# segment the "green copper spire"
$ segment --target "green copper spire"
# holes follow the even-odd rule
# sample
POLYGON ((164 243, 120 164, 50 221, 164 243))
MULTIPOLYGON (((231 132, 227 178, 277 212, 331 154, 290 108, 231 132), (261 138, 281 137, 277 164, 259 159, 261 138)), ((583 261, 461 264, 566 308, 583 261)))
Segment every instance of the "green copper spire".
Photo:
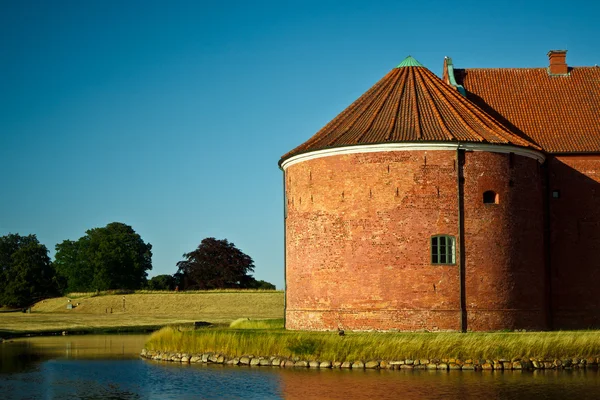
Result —
POLYGON ((409 55, 409 56, 404 59, 396 68, 409 67, 409 66, 416 67, 423 67, 423 65, 419 63, 416 59, 409 55))

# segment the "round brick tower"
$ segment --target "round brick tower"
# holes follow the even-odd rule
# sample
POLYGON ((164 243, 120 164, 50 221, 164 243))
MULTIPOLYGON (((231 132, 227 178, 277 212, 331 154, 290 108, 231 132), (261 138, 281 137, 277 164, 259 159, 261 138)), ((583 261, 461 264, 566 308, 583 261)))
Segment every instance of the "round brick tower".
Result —
POLYGON ((546 327, 546 273, 544 267, 543 179, 540 165, 545 159, 537 146, 501 124, 409 56, 309 140, 283 156, 279 164, 284 172, 285 192, 286 300, 286 328, 314 330, 462 330, 541 329, 546 327))

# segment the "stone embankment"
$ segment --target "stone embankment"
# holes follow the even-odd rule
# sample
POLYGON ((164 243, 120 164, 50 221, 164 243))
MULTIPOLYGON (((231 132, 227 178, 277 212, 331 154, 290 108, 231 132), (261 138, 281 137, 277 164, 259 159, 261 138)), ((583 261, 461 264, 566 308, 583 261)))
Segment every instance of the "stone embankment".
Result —
POLYGON ((273 356, 267 357, 248 355, 237 357, 230 357, 217 353, 192 354, 151 351, 144 349, 141 353, 141 357, 153 360, 186 363, 208 363, 245 366, 263 366, 313 368, 377 369, 428 370, 529 370, 541 369, 555 370, 587 368, 598 368, 600 361, 600 357, 553 359, 529 358, 495 359, 467 359, 463 360, 450 358, 446 359, 409 359, 392 361, 380 360, 345 362, 333 361, 309 361, 298 358, 290 358, 273 356))

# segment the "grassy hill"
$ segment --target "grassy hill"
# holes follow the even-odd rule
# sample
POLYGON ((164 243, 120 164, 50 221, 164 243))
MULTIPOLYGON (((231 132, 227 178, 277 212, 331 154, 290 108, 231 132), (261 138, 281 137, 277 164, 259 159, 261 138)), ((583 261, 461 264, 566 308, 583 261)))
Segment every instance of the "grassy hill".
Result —
POLYGON ((133 294, 72 294, 67 297, 48 299, 37 303, 31 309, 31 313, 0 313, 0 336, 38 332, 69 331, 80 331, 123 330, 145 328, 149 329, 174 324, 190 324, 196 321, 205 321, 217 324, 227 324, 239 318, 282 318, 284 293, 280 291, 270 291, 234 290, 226 291, 172 292, 137 292, 133 294), (68 310, 69 299, 74 308, 68 310))

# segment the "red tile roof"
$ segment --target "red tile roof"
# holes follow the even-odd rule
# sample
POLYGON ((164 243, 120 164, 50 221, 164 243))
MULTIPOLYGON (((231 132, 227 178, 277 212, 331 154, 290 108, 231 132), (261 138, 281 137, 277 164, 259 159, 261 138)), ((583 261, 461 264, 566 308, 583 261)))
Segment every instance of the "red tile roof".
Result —
POLYGON ((370 89, 307 141, 283 156, 280 162, 300 153, 342 146, 403 142, 469 142, 499 144, 508 144, 538 149, 539 147, 500 123, 424 67, 420 66, 402 66, 410 63, 404 63, 392 70, 370 89))
POLYGON ((578 152, 600 152, 600 67, 579 67, 569 68, 569 74, 560 76, 550 76, 545 68, 507 69, 454 69, 457 83, 463 86, 467 92, 467 98, 477 104, 505 125, 510 127, 529 138, 549 153, 578 152))

